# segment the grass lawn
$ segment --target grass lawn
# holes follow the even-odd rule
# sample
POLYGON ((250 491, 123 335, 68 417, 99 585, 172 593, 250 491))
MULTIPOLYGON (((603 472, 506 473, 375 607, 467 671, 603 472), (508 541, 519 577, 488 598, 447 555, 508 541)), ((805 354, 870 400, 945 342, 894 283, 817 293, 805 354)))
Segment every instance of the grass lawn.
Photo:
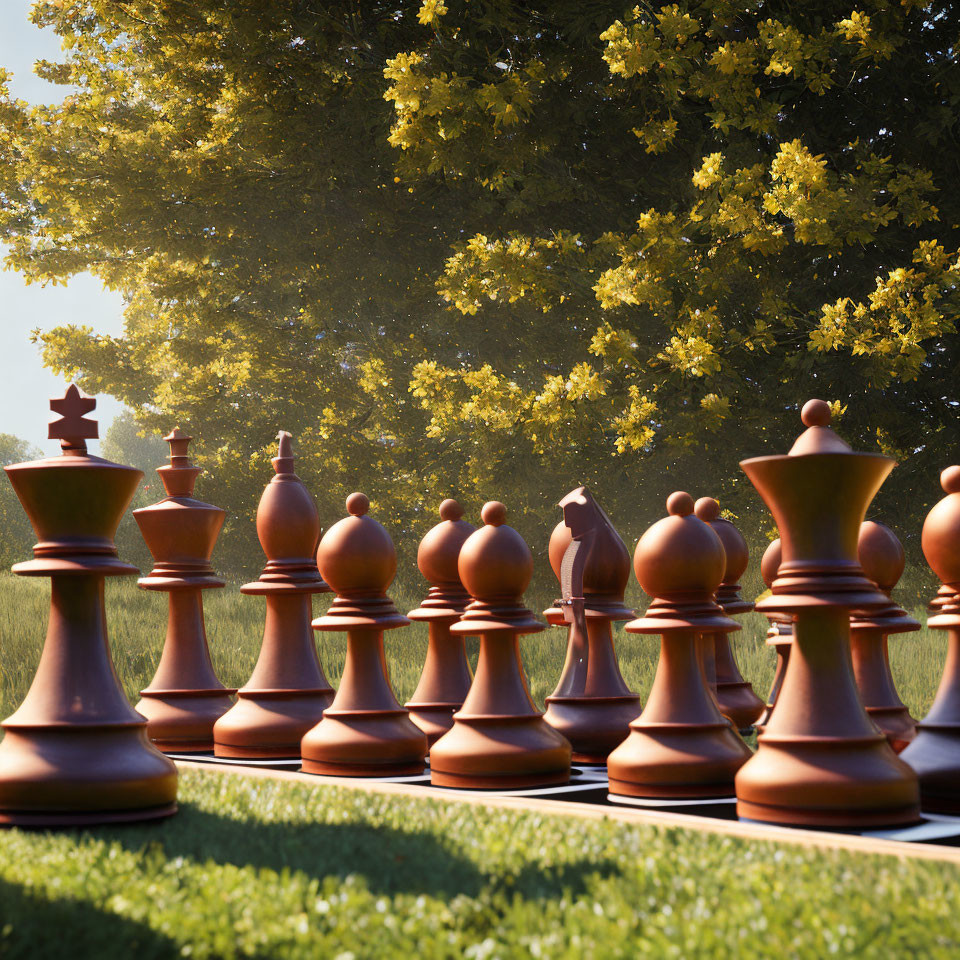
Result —
POLYGON ((181 778, 181 813, 163 824, 58 834, 14 830, 0 833, 0 956, 7 958, 207 957, 356 958, 405 956, 418 958, 747 957, 956 957, 960 948, 960 868, 948 864, 791 847, 648 826, 532 814, 293 783, 187 771, 181 778))

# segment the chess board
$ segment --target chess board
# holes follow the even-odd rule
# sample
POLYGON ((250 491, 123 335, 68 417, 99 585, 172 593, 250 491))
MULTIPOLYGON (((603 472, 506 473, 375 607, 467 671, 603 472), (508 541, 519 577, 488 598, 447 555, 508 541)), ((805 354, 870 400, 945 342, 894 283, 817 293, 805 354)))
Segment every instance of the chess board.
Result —
POLYGON ((735 798, 683 800, 647 800, 610 794, 605 766, 574 765, 570 782, 561 786, 499 790, 469 790, 431 786, 429 768, 418 776, 352 778, 320 776, 300 772, 300 759, 241 760, 215 757, 211 754, 167 754, 181 766, 297 781, 317 785, 329 784, 355 789, 507 807, 566 815, 596 817, 696 829, 755 839, 835 847, 897 855, 930 857, 960 862, 960 818, 924 812, 920 823, 907 827, 855 830, 818 830, 765 824, 737 818, 735 798))

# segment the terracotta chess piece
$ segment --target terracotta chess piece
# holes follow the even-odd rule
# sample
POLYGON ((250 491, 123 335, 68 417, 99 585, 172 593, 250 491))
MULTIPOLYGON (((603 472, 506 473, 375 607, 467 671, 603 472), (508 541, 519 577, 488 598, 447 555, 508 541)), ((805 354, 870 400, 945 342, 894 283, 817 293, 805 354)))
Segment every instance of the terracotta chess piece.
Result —
POLYGON ((641 586, 653 599, 644 616, 624 626, 629 633, 661 634, 661 651, 653 686, 642 714, 630 724, 629 736, 608 757, 610 793, 652 799, 720 798, 733 796, 734 774, 750 756, 750 750, 721 713, 707 683, 698 652, 698 638, 703 634, 737 630, 738 626, 713 599, 727 568, 723 544, 712 527, 694 515, 694 502, 688 493, 677 491, 667 499, 668 516, 651 526, 639 540, 634 556, 634 570, 641 586))
POLYGON ((928 564, 943 584, 930 607, 934 615, 927 620, 929 628, 947 631, 947 653, 944 669, 934 702, 927 716, 917 724, 916 737, 900 755, 918 773, 923 810, 960 816, 960 466, 950 466, 941 473, 941 485, 946 494, 929 512, 922 529, 922 547, 928 564))
POLYGON ((454 727, 434 744, 431 753, 431 782, 434 786, 485 789, 535 787, 566 783, 570 777, 571 749, 569 742, 545 721, 531 699, 523 673, 518 638, 545 628, 523 604, 522 596, 532 578, 533 558, 523 538, 507 524, 504 504, 494 501, 486 503, 480 513, 485 525, 470 536, 461 549, 458 566, 461 581, 474 600, 451 630, 455 635, 480 635, 479 657, 474 680, 461 710, 454 715, 454 727))
MULTIPOLYGON (((765 704, 755 693, 750 683, 743 678, 731 647, 729 636, 725 631, 713 634, 714 655, 712 667, 717 700, 722 714, 730 719, 739 730, 749 732, 764 710, 765 704)), ((729 617, 752 611, 755 604, 740 597, 739 579, 747 569, 749 557, 746 541, 733 523, 721 517, 719 503, 712 497, 702 497, 695 503, 695 512, 697 517, 710 525, 723 544, 726 557, 726 568, 716 598, 718 604, 729 617)), ((711 666, 708 653, 705 663, 709 681, 711 666)))
POLYGON ((50 401, 51 408, 62 417, 49 425, 49 438, 61 440, 62 456, 4 467, 40 541, 34 548, 34 559, 12 567, 18 575, 51 577, 51 606, 45 643, 35 677, 20 708, 2 724, 6 732, 0 746, 0 824, 26 826, 82 826, 108 822, 145 820, 169 816, 176 811, 177 775, 176 766, 147 740, 147 722, 131 707, 118 680, 110 654, 104 603, 104 577, 137 574, 137 569, 119 560, 114 542, 115 531, 142 477, 142 471, 87 454, 86 440, 98 437, 98 423, 85 417, 96 405, 71 384, 63 398, 50 401))
POLYGON ((186 450, 192 438, 176 427, 165 439, 170 445, 170 463, 157 469, 167 496, 157 503, 133 513, 156 564, 148 577, 138 580, 141 589, 167 592, 169 609, 167 633, 158 669, 135 709, 148 719, 148 736, 162 751, 188 753, 213 751, 213 725, 232 705, 231 693, 218 681, 210 657, 204 623, 202 590, 224 587, 224 581, 216 576, 209 559, 225 518, 224 510, 193 498, 194 486, 201 469, 192 464, 186 450))
POLYGON ((851 616, 851 649, 854 674, 862 701, 868 714, 898 753, 916 736, 916 722, 898 696, 889 663, 888 635, 920 630, 920 625, 889 597, 905 568, 905 553, 896 535, 885 524, 867 520, 861 526, 858 545, 859 559, 865 573, 889 599, 886 607, 866 613, 854 612, 851 616))
POLYGON ((851 661, 849 611, 882 609, 890 601, 866 576, 858 561, 858 536, 866 509, 895 463, 885 456, 854 452, 830 429, 830 405, 813 399, 803 407, 802 420, 807 428, 786 455, 760 456, 740 463, 773 515, 781 535, 782 557, 771 595, 757 605, 758 611, 788 614, 795 617, 793 645, 776 706, 758 742, 758 750, 736 775, 738 815, 751 820, 816 827, 865 828, 918 822, 919 792, 915 773, 899 758, 865 712, 855 683, 851 661))
POLYGON ((417 560, 419 570, 431 585, 428 595, 420 606, 407 614, 408 619, 428 623, 428 648, 420 680, 411 700, 405 704, 413 721, 426 734, 430 746, 453 725, 453 714, 462 705, 472 681, 463 637, 451 634, 450 628, 460 617, 471 599, 460 581, 457 566, 460 549, 475 528, 462 519, 463 509, 455 499, 445 499, 438 510, 442 521, 426 534, 419 546, 417 560))
POLYGON ((640 696, 630 691, 621 675, 613 642, 611 623, 633 619, 635 613, 624 606, 624 594, 630 571, 630 555, 611 522, 584 486, 566 495, 559 505, 565 514, 574 509, 584 515, 580 521, 560 521, 551 535, 548 551, 551 567, 563 587, 564 562, 571 563, 570 550, 582 567, 578 592, 575 584, 572 596, 565 596, 543 614, 551 625, 568 627, 567 651, 563 670, 556 689, 546 698, 547 710, 543 718, 571 742, 574 762, 603 764, 610 752, 627 736, 629 723, 641 712, 640 696), (571 522, 584 524, 584 532, 575 540, 571 522))
MULTIPOLYGON (((793 617, 787 614, 767 612, 766 617, 769 623, 766 639, 766 643, 774 648, 777 656, 774 678, 768 696, 764 711, 756 722, 757 733, 762 733, 774 709, 789 661, 789 655, 793 637, 793 617)), ((771 588, 781 561, 781 540, 777 538, 769 544, 761 560, 761 576, 767 588, 771 588)))
POLYGON ((345 501, 349 515, 331 527, 319 544, 317 559, 321 573, 337 594, 327 613, 313 622, 314 630, 347 632, 347 651, 344 669, 336 697, 319 722, 302 737, 303 772, 340 776, 395 776, 420 774, 424 769, 428 738, 396 700, 389 681, 383 641, 384 631, 409 625, 409 620, 398 612, 386 592, 396 574, 397 562, 394 544, 384 527, 368 515, 369 500, 363 493, 353 493, 345 501))
POLYGON ((321 719, 323 711, 333 700, 333 691, 323 672, 311 627, 311 595, 331 591, 319 572, 312 552, 320 534, 319 516, 313 498, 295 472, 291 435, 283 430, 279 434, 278 456, 271 460, 275 473, 264 489, 257 511, 257 534, 268 561, 257 581, 241 585, 242 594, 265 597, 266 613, 262 647, 253 672, 246 685, 239 690, 237 703, 214 724, 214 753, 221 758, 299 758, 301 737, 321 719))

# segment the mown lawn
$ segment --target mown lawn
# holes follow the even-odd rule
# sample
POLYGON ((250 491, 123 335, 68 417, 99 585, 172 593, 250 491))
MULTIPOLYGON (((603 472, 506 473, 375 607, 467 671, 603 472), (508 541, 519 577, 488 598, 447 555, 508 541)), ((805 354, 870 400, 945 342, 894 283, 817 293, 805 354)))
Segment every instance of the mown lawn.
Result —
POLYGON ((368 795, 358 791, 188 771, 181 776, 181 813, 163 824, 60 834, 14 830, 0 833, 0 956, 7 958, 217 957, 338 958, 410 957, 414 958, 752 957, 956 957, 960 948, 960 869, 949 864, 783 846, 646 826, 489 809, 435 800, 368 795))

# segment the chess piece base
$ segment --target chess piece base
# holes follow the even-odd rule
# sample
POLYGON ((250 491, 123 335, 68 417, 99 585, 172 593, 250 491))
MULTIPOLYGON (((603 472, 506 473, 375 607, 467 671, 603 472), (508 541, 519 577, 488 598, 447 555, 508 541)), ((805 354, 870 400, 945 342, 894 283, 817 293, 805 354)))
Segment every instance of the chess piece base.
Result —
POLYGON ((210 752, 214 749, 213 731, 214 723, 234 705, 230 694, 237 692, 226 689, 171 691, 152 691, 148 689, 141 691, 141 699, 134 708, 148 720, 147 731, 148 737, 158 749, 164 752, 210 752))
POLYGON ((766 733, 761 740, 759 749, 736 775, 738 815, 747 819, 785 825, 833 828, 853 828, 910 824, 920 821, 919 796, 915 779, 906 764, 894 754, 883 734, 844 738, 787 736, 766 733))
POLYGON ((18 726, 7 721, 5 738, 0 745, 0 823, 15 825, 61 825, 140 820, 169 815, 176 811, 177 773, 175 764, 148 742, 144 722, 106 726, 18 726))
POLYGON ((454 713, 461 708, 462 703, 432 703, 422 702, 418 703, 411 701, 404 705, 409 712, 410 718, 426 736, 428 741, 428 747, 432 747, 437 740, 452 728, 454 713))
POLYGON ((591 763, 605 763, 611 751, 624 741, 629 733, 629 724, 640 714, 641 706, 639 695, 599 697, 578 696, 564 697, 551 696, 546 698, 547 709, 543 719, 565 737, 572 745, 572 762, 591 763))
POLYGON ((924 811, 960 816, 960 724, 931 724, 921 721, 916 728, 916 737, 901 754, 901 758, 916 771, 920 785, 921 806, 924 811))
POLYGON ((455 716, 454 727, 435 744, 431 752, 431 781, 432 785, 482 789, 536 787, 568 782, 570 778, 571 750, 569 742, 537 713, 516 716, 465 714, 461 712, 455 716))
POLYGON ((299 757, 301 741, 304 735, 322 719, 323 711, 331 704, 334 694, 333 688, 321 688, 313 690, 261 691, 239 690, 237 703, 214 724, 214 756, 229 758, 248 758, 299 757))
POLYGON ((383 776, 421 773, 425 769, 426 738, 421 729, 410 720, 407 710, 399 707, 395 709, 327 709, 319 723, 304 735, 300 748, 305 772, 344 776, 383 776))
POLYGON ((697 724, 643 723, 639 719, 631 725, 629 736, 608 758, 610 793, 655 799, 720 798, 734 796, 734 775, 753 754, 727 723, 697 724))
POLYGON ((716 698, 721 713, 730 719, 739 730, 749 730, 763 714, 766 704, 757 695, 748 681, 724 681, 718 680, 716 686, 716 698))

